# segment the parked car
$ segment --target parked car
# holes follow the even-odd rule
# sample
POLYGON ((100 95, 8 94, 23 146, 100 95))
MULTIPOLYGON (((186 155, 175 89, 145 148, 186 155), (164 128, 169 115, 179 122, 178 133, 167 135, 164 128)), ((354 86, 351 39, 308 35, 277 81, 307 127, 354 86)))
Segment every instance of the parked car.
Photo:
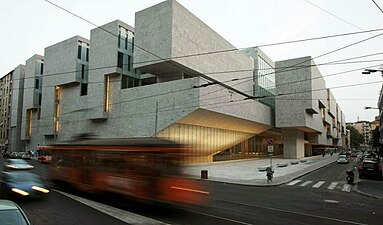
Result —
POLYGON ((382 180, 382 168, 377 161, 364 159, 358 168, 359 176, 359 178, 370 177, 374 177, 380 180, 382 180))
POLYGON ((4 199, 5 198, 14 196, 23 197, 31 197, 38 198, 42 197, 50 192, 39 176, 35 174, 28 171, 15 171, 5 172, 5 171, 1 173, 0 184, 0 193, 4 199))
POLYGON ((357 153, 356 152, 352 152, 350 155, 350 157, 357 157, 357 153))
POLYGON ((18 158, 18 152, 12 152, 11 151, 10 156, 9 158, 14 159, 18 158))
POLYGON ((33 169, 34 167, 35 166, 31 165, 24 160, 22 159, 7 159, 5 163, 4 164, 4 170, 24 170, 33 169))
POLYGON ((27 160, 31 159, 31 154, 28 152, 23 152, 22 157, 21 155, 21 159, 27 159, 27 160))
POLYGON ((7 200, 0 200, 0 224, 5 225, 29 225, 31 224, 22 209, 15 203, 11 201, 7 200))
POLYGON ((337 161, 338 164, 345 164, 349 163, 348 159, 346 155, 339 155, 337 161))
POLYGON ((10 158, 10 152, 4 152, 3 154, 3 158, 10 158))

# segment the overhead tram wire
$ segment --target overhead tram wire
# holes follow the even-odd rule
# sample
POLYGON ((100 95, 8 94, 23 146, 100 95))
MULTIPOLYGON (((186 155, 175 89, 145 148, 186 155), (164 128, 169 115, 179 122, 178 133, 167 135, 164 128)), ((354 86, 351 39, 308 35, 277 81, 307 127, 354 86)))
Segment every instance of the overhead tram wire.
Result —
MULTIPOLYGON (((336 52, 353 46, 364 42, 380 36, 383 35, 383 33, 381 33, 371 37, 363 39, 363 40, 355 42, 328 52, 325 53, 315 57, 310 57, 310 59, 306 60, 304 60, 301 62, 288 66, 283 69, 279 70, 274 70, 276 71, 266 74, 263 75, 266 76, 264 75, 274 74, 280 72, 287 72, 286 70, 290 68, 292 68, 298 65, 300 65, 307 62, 310 62, 315 59, 331 54, 336 52)), ((237 86, 238 85, 243 84, 253 78, 250 78, 246 80, 232 85, 231 87, 237 86)), ((217 90, 204 94, 211 94, 224 89, 219 89, 221 90, 217 90)))
MULTIPOLYGON (((225 84, 221 83, 213 78, 200 74, 199 77, 213 81, 213 83, 216 83, 225 88, 233 91, 245 96, 250 96, 240 91, 236 89, 231 86, 223 85, 225 84)), ((382 34, 376 35, 371 38, 366 39, 347 46, 345 46, 341 48, 321 55, 314 58, 318 58, 332 53, 346 48, 362 42, 373 38, 379 36, 383 34, 382 32, 382 34)), ((98 26, 91 22, 67 10, 62 7, 47 0, 43 0, 69 13, 93 25, 97 27, 98 26)), ((141 48, 141 47, 134 44, 136 47, 150 54, 155 56, 164 61, 172 65, 174 64, 170 62, 172 61, 165 61, 165 59, 163 59, 155 54, 150 52, 145 49, 141 48)), ((118 37, 118 36, 106 30, 101 27, 98 27, 99 28, 113 35, 118 37)), ((179 67, 178 65, 174 65, 174 66, 179 67)), ((298 64, 301 64, 305 62, 302 62, 298 64)), ((179 69, 183 70, 185 69, 181 68, 179 69)), ((234 85, 237 85, 241 83, 238 83, 234 85)))
POLYGON ((374 4, 378 7, 378 8, 383 14, 383 11, 381 7, 374 1, 376 0, 372 0, 374 4))
MULTIPOLYGON (((345 88, 365 85, 369 85, 379 83, 383 83, 383 81, 372 81, 374 82, 369 82, 353 84, 344 85, 327 88, 321 88, 312 90, 297 92, 292 92, 284 93, 276 96, 284 96, 300 94, 315 91, 324 91, 328 89, 332 89, 345 88)), ((246 103, 248 99, 244 98, 246 99, 241 99, 229 101, 226 101, 210 103, 201 105, 203 107, 209 106, 213 106, 217 105, 218 106, 212 108, 217 108, 227 106, 227 104, 236 105, 244 104, 246 103)), ((152 112, 140 113, 126 114, 115 116, 110 117, 110 119, 139 116, 153 116, 156 112, 154 111, 152 112)), ((174 109, 160 110, 159 109, 158 113, 162 113, 171 112, 188 109, 195 107, 196 106, 190 106, 186 107, 174 109)), ((325 99, 319 99, 313 98, 309 99, 299 98, 292 98, 288 99, 282 99, 285 101, 310 100, 327 100, 327 98, 325 99)), ((62 120, 61 119, 62 124, 67 124, 75 122, 84 122, 88 120, 86 119, 81 119, 83 120, 71 121, 73 120, 66 122, 62 120)), ((42 127, 46 127, 50 125, 41 125, 39 126, 32 126, 35 128, 42 127)), ((50 117, 43 117, 40 119, 49 119, 54 117, 52 116, 48 116, 50 117)), ((73 113, 75 112, 68 112, 61 114, 64 115, 73 113)), ((268 98, 266 97, 260 97, 257 99, 268 98)), ((359 100, 357 99, 352 99, 355 100, 359 100)), ((372 99, 370 100, 374 100, 376 99, 372 99)), ((99 106, 102 107, 104 106, 99 106)))
MULTIPOLYGON (((317 40, 344 36, 368 33, 379 31, 383 31, 383 28, 377 28, 379 29, 374 29, 357 32, 353 32, 331 35, 324 36, 295 40, 276 43, 266 44, 251 47, 247 47, 250 48, 265 47, 278 45, 294 43, 301 42, 317 40)), ((248 49, 246 48, 239 48, 241 49, 236 48, 223 50, 212 51, 208 52, 193 54, 186 55, 182 56, 178 56, 170 58, 162 58, 146 50, 139 46, 134 43, 128 41, 128 43, 132 44, 138 48, 160 59, 157 60, 141 61, 133 63, 133 64, 137 64, 151 62, 165 61, 168 60, 183 58, 198 56, 206 55, 210 54, 227 52, 240 50, 243 49, 248 49)), ((74 13, 48 0, 43 0, 65 11, 78 18, 87 22, 96 27, 101 29, 106 32, 114 36, 118 37, 119 36, 109 31, 74 13)))

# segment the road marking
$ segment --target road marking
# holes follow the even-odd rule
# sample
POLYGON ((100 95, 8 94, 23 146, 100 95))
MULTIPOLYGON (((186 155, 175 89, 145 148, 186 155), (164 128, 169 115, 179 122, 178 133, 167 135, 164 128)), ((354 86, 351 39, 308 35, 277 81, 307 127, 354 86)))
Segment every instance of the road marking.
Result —
POLYGON ((299 185, 299 186, 303 187, 308 185, 309 184, 313 182, 314 181, 307 181, 303 183, 299 185))
POLYGON ((287 184, 288 186, 292 186, 302 181, 300 180, 295 180, 287 184))
POLYGON ((351 190, 351 185, 347 184, 344 184, 342 190, 342 191, 346 192, 350 192, 351 190))
POLYGON ((333 200, 324 200, 325 202, 330 203, 339 203, 339 201, 333 200))
POLYGON ((101 212, 118 219, 126 223, 131 224, 154 224, 165 225, 166 223, 156 220, 149 218, 136 214, 123 210, 106 205, 101 203, 96 202, 73 195, 63 192, 57 190, 53 190, 63 195, 79 202, 101 212))
MULTIPOLYGON (((222 201, 236 204, 254 207, 263 209, 267 209, 267 210, 280 212, 293 214, 303 216, 315 218, 332 221, 340 223, 344 223, 348 225, 352 224, 355 225, 366 225, 368 224, 356 222, 352 221, 339 219, 335 218, 328 217, 317 215, 300 212, 287 210, 275 208, 273 207, 269 207, 257 205, 243 203, 239 203, 230 201, 220 200, 222 201)), ((327 223, 322 223, 325 224, 329 224, 327 223)))
POLYGON ((327 189, 332 190, 337 186, 338 182, 332 182, 327 188, 327 189))
POLYGON ((322 186, 325 182, 326 181, 321 181, 317 182, 314 186, 313 184, 312 188, 318 188, 322 186))
POLYGON ((250 223, 248 223, 240 221, 234 220, 227 218, 213 215, 205 213, 200 212, 193 210, 185 209, 183 210, 198 214, 206 216, 215 218, 220 219, 227 221, 236 223, 246 225, 253 225, 250 223))

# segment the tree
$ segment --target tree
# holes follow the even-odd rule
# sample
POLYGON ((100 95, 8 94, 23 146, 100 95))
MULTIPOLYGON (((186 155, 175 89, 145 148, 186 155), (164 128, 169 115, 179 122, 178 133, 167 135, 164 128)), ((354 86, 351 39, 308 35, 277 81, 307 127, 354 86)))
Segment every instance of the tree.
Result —
POLYGON ((359 131, 352 126, 348 124, 347 129, 350 130, 350 139, 351 148, 357 148, 361 145, 360 144, 364 143, 364 139, 363 135, 359 133, 359 131))

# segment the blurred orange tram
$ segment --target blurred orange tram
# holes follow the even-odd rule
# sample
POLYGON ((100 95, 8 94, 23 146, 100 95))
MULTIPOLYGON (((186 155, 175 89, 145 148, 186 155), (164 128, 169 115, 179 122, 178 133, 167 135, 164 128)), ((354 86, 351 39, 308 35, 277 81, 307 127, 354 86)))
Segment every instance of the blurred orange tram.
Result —
POLYGON ((101 192, 110 192, 119 194, 136 199, 146 201, 156 201, 170 203, 197 204, 201 204, 205 202, 209 194, 203 186, 201 182, 188 178, 182 174, 182 163, 186 157, 190 157, 190 149, 184 146, 174 142, 162 139, 154 138, 130 138, 128 139, 87 139, 58 143, 48 146, 39 146, 40 150, 48 151, 51 156, 51 161, 49 167, 49 176, 52 181, 56 183, 65 183, 83 191, 94 193, 101 192))

